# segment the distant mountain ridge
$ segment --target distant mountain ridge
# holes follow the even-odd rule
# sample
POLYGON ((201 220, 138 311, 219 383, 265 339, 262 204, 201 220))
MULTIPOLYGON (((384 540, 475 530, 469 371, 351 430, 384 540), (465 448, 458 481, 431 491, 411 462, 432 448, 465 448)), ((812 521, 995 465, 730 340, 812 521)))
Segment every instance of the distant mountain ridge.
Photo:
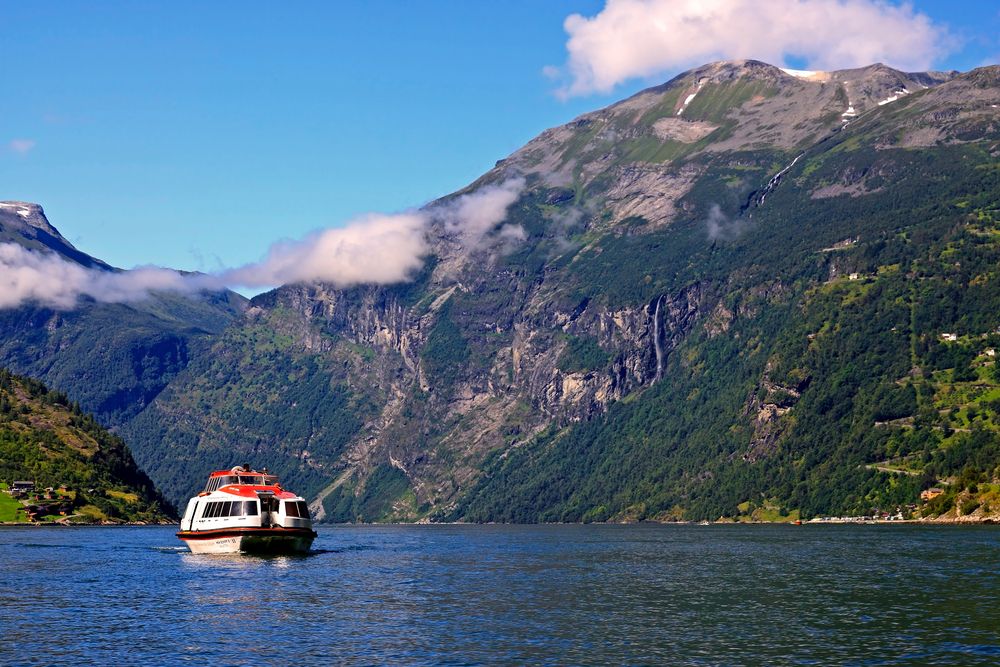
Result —
MULTIPOLYGON (((260 461, 312 496, 316 514, 328 520, 612 521, 809 516, 911 510, 922 489, 938 483, 949 490, 927 511, 976 517, 999 507, 1000 385, 994 361, 1000 308, 1000 66, 958 73, 903 73, 881 65, 826 73, 792 73, 754 60, 707 64, 616 104, 542 133, 458 194, 523 178, 524 186, 503 223, 523 230, 523 240, 468 250, 446 226, 433 227, 426 269, 407 284, 340 289, 324 284, 287 285, 257 297, 201 340, 204 349, 159 376, 169 379, 136 411, 118 414, 120 428, 142 465, 172 500, 183 499, 220 459, 260 461)), ((67 355, 39 354, 51 363, 67 355)))
MULTIPOLYGON (((98 303, 83 297, 77 308, 61 309, 30 302, 14 309, 0 309, 0 365, 44 381, 56 389, 68 393, 88 411, 94 412, 103 424, 115 428, 139 412, 200 349, 210 336, 220 331, 244 309, 247 299, 231 291, 189 296, 159 293, 132 303, 98 303)), ((75 248, 48 221, 41 206, 26 202, 0 201, 0 243, 14 243, 36 252, 51 253, 89 269, 111 273, 120 270, 75 248)))

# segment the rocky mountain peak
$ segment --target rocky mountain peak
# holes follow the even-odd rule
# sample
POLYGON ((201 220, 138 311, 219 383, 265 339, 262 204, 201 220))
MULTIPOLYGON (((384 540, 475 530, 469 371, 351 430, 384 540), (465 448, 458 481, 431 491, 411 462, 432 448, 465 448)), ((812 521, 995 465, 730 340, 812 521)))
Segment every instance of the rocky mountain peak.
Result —
POLYGON ((757 60, 746 59, 748 60, 729 60, 712 62, 681 74, 678 78, 685 77, 707 78, 716 82, 722 82, 740 79, 775 81, 786 75, 782 68, 757 60))
POLYGON ((1000 87, 1000 65, 991 65, 978 68, 971 71, 963 77, 978 87, 1000 87))
POLYGON ((43 231, 54 236, 59 236, 58 232, 48 221, 41 206, 35 203, 20 201, 0 201, 0 225, 14 229, 29 227, 43 231))
POLYGON ((30 249, 54 252, 65 258, 89 268, 112 270, 111 266, 75 248, 48 220, 41 205, 22 201, 0 201, 0 242, 16 243, 30 249))
POLYGON ((755 60, 731 60, 709 63, 680 74, 665 83, 640 92, 609 107, 585 114, 562 126, 547 130, 502 162, 486 178, 495 180, 513 175, 536 175, 546 184, 560 189, 561 197, 594 204, 611 212, 611 225, 638 215, 657 226, 668 223, 677 216, 679 202, 709 163, 741 154, 767 152, 775 162, 786 164, 808 148, 842 130, 867 113, 955 80, 956 72, 906 73, 879 63, 860 68, 829 71, 807 71, 783 68, 755 60))

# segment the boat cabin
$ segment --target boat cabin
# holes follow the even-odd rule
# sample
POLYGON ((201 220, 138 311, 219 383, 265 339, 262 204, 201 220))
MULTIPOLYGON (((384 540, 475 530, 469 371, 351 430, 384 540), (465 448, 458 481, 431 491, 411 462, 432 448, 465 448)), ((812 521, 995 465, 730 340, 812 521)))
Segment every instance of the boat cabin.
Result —
POLYGON ((224 486, 233 485, 266 486, 278 486, 278 477, 268 473, 266 468, 262 471, 252 470, 249 465, 245 464, 241 466, 236 466, 229 470, 217 471, 211 473, 204 489, 204 493, 211 493, 224 486))
POLYGON ((189 531, 214 530, 227 526, 299 528, 311 528, 311 519, 306 501, 295 494, 281 488, 276 476, 264 471, 253 470, 247 465, 211 473, 203 492, 190 500, 182 521, 182 528, 189 531))

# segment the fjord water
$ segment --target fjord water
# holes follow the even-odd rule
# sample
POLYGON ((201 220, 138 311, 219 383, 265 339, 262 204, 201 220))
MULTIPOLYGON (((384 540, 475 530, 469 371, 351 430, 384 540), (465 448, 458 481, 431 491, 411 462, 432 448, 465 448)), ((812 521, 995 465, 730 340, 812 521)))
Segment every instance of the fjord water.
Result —
POLYGON ((174 539, 172 527, 126 528, 7 528, 0 531, 0 665, 263 664, 318 665, 343 664, 857 664, 997 664, 1000 653, 1000 529, 988 527, 862 526, 568 526, 370 526, 321 528, 312 555, 293 557, 192 556, 174 539))

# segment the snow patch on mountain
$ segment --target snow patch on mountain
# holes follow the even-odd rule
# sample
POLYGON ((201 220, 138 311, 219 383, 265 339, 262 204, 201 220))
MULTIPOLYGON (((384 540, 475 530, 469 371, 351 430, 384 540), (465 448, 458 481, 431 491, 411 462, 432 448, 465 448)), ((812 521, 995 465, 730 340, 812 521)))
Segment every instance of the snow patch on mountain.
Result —
POLYGON ((680 108, 676 113, 677 116, 681 116, 691 102, 696 96, 700 91, 704 85, 706 79, 703 78, 698 82, 696 90, 692 93, 687 96, 680 108))
POLYGON ((878 106, 883 106, 892 102, 896 101, 902 97, 909 94, 909 92, 906 88, 902 88, 894 92, 894 94, 887 98, 878 102, 878 106))

